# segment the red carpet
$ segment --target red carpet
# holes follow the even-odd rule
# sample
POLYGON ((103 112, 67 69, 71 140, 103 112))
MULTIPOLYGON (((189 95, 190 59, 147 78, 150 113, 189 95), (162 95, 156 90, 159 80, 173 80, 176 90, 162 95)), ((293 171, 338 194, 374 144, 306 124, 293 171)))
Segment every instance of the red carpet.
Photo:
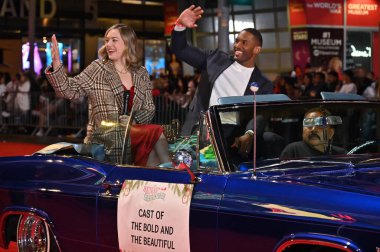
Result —
POLYGON ((4 142, 0 142, 0 156, 11 156, 26 155, 30 155, 39 150, 45 147, 46 145, 27 143, 14 142, 10 142, 2 141, 4 142))
POLYGON ((15 242, 11 242, 8 249, 4 249, 0 248, 0 252, 17 252, 17 244, 15 242))

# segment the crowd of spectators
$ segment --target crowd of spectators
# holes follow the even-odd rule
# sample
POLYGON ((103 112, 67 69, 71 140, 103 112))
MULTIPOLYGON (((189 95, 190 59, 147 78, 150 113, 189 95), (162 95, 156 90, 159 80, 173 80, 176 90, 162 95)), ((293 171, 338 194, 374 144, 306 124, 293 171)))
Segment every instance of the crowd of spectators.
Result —
POLYGON ((380 94, 379 79, 375 79, 374 73, 368 71, 362 67, 357 67, 344 70, 330 68, 324 69, 321 67, 312 67, 309 65, 304 68, 297 66, 289 73, 279 74, 274 81, 274 93, 281 94, 285 94, 294 100, 303 99, 317 99, 321 98, 321 92, 332 92, 357 94, 363 96, 367 99, 380 99, 380 94))
POLYGON ((200 75, 199 72, 195 72, 195 74, 191 76, 179 76, 178 78, 174 78, 171 76, 163 73, 156 77, 152 77, 153 91, 153 96, 161 96, 165 97, 169 101, 173 101, 177 104, 183 109, 187 109, 195 93, 199 80, 200 75))
MULTIPOLYGON (((19 133, 29 133, 39 136, 48 135, 52 125, 74 126, 76 128, 85 127, 87 112, 86 100, 70 101, 56 97, 54 91, 46 79, 42 70, 39 76, 31 75, 27 72, 21 71, 13 76, 6 72, 0 72, 0 105, 1 111, 2 133, 15 131, 19 133), (11 129, 7 125, 17 125, 11 129)), ((380 99, 380 89, 379 80, 375 78, 374 74, 361 67, 342 70, 342 64, 338 61, 330 64, 327 68, 308 66, 302 68, 296 65, 292 71, 279 75, 273 80, 274 86, 273 93, 285 94, 293 100, 306 99, 320 99, 322 91, 359 94, 368 99, 380 99)), ((193 75, 184 75, 182 63, 178 61, 174 55, 170 55, 170 59, 164 71, 151 76, 153 91, 156 103, 157 117, 155 122, 163 124, 170 123, 172 116, 167 120, 159 115, 169 112, 185 115, 189 105, 193 98, 201 75, 196 69, 193 75)))
MULTIPOLYGON (((52 124, 59 125, 60 123, 63 127, 72 126, 73 121, 78 119, 73 116, 78 114, 74 109, 74 105, 56 96, 53 90, 42 72, 37 76, 27 71, 20 71, 12 76, 7 72, 0 72, 0 97, 1 101, 0 106, 1 111, 0 118, 1 124, 0 133, 17 133, 34 134, 38 136, 43 136, 49 129, 52 124)), ((86 108, 84 100, 80 108, 86 108)), ((80 109, 81 113, 87 113, 80 109)))
MULTIPOLYGON (((42 69, 40 75, 32 75, 28 72, 22 71, 12 76, 7 72, 0 72, 0 118, 1 124, 0 133, 26 133, 38 136, 45 136, 51 134, 66 134, 67 131, 71 132, 74 130, 57 130, 51 133, 51 129, 61 125, 62 129, 67 128, 77 128, 85 127, 87 112, 87 101, 84 99, 69 101, 56 96, 53 89, 47 80, 42 69)), ((189 76, 183 76, 182 63, 177 61, 173 54, 167 68, 162 73, 151 76, 153 88, 153 94, 155 98, 158 115, 163 112, 167 112, 175 108, 173 113, 181 113, 183 118, 195 92, 199 78, 199 73, 189 76)), ((171 123, 173 115, 167 118, 157 116, 156 122, 167 121, 162 124, 171 123)))

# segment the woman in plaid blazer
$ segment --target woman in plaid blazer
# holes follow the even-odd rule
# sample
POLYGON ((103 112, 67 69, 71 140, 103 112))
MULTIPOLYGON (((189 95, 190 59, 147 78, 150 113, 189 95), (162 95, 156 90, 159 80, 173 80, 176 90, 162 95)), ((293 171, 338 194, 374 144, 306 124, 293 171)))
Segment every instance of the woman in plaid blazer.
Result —
MULTIPOLYGON (((75 99, 82 96, 87 96, 89 103, 89 119, 87 127, 87 134, 84 143, 104 144, 106 160, 115 163, 124 164, 127 160, 121 158, 125 155, 130 161, 131 147, 129 143, 125 149, 123 147, 126 142, 124 138, 125 126, 122 121, 124 110, 124 90, 133 90, 133 103, 132 108, 134 125, 144 124, 147 128, 139 128, 140 137, 147 139, 145 135, 149 133, 149 143, 140 143, 146 155, 147 166, 170 161, 167 143, 160 125, 145 125, 150 123, 154 115, 155 109, 152 96, 152 86, 146 68, 140 65, 136 47, 138 38, 132 28, 123 24, 115 24, 105 32, 105 45, 98 51, 101 59, 95 60, 79 74, 72 78, 67 76, 59 59, 58 44, 56 37, 52 35, 52 65, 45 70, 47 78, 59 96, 69 99, 75 99), (126 155, 121 153, 126 150, 126 155)), ((142 154, 141 149, 137 149, 137 153, 142 154)))

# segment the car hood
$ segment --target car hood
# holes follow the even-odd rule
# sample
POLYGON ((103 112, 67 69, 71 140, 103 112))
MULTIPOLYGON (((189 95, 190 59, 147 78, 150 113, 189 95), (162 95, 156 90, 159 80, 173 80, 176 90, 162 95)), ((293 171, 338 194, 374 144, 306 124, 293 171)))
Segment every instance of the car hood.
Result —
POLYGON ((380 156, 368 155, 351 155, 347 156, 337 157, 326 160, 326 157, 322 160, 318 158, 314 158, 298 160, 288 160, 270 164, 257 168, 257 175, 260 177, 285 182, 294 182, 312 185, 322 187, 334 187, 340 190, 354 191, 362 193, 380 195, 380 156))

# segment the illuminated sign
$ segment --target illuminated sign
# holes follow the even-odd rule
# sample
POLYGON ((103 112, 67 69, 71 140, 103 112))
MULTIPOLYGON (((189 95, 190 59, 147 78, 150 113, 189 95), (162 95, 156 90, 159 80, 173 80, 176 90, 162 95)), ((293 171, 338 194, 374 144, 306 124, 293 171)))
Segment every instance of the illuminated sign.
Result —
MULTIPOLYGON (((22 68, 25 69, 29 69, 30 67, 29 57, 30 47, 29 42, 22 45, 22 68)), ((34 70, 36 74, 40 74, 42 67, 43 69, 41 58, 39 54, 38 49, 37 43, 35 43, 34 46, 34 70)))
POLYGON ((311 54, 310 62, 312 65, 319 66, 327 67, 329 62, 332 57, 337 57, 342 60, 343 56, 343 29, 315 28, 309 28, 308 30, 309 42, 311 54))
POLYGON ((313 9, 326 9, 329 13, 338 14, 342 14, 342 4, 338 2, 337 3, 325 2, 311 2, 313 3, 308 3, 306 4, 307 8, 313 9))
POLYGON ((380 18, 379 5, 379 0, 346 0, 346 25, 349 26, 372 27, 378 27, 379 22, 380 18))
POLYGON ((371 11, 377 11, 378 6, 376 5, 378 4, 363 4, 353 3, 349 3, 348 6, 348 14, 359 15, 369 15, 371 11))
POLYGON ((351 49, 352 49, 351 56, 354 57, 371 57, 371 47, 366 47, 364 51, 358 50, 356 49, 354 45, 350 45, 351 49))
POLYGON ((310 25, 346 26, 373 27, 377 28, 380 20, 379 1, 377 0, 288 0, 289 4, 289 22, 291 26, 310 25))
POLYGON ((343 0, 328 0, 323 1, 319 0, 305 0, 305 7, 307 24, 312 25, 310 24, 323 25, 331 25, 338 26, 343 25, 344 16, 343 13, 344 8, 344 4, 343 0))
POLYGON ((306 40, 308 39, 308 35, 307 31, 294 31, 293 34, 293 40, 306 40))
MULTIPOLYGON (((19 13, 17 13, 16 5, 14 0, 2 0, 4 1, 0 1, 1 5, 0 14, 1 17, 8 15, 12 16, 13 17, 26 17, 26 11, 29 11, 29 0, 20 0, 19 3, 19 13)), ((39 7, 40 5, 39 16, 41 18, 53 18, 56 12, 56 1, 54 0, 39 0, 39 7), (47 6, 51 7, 50 8, 50 12, 47 12, 47 6)))
POLYGON ((369 32, 347 31, 346 58, 346 68, 362 67, 368 70, 372 70, 372 60, 374 56, 373 47, 370 45, 372 44, 371 39, 371 33, 369 32))

